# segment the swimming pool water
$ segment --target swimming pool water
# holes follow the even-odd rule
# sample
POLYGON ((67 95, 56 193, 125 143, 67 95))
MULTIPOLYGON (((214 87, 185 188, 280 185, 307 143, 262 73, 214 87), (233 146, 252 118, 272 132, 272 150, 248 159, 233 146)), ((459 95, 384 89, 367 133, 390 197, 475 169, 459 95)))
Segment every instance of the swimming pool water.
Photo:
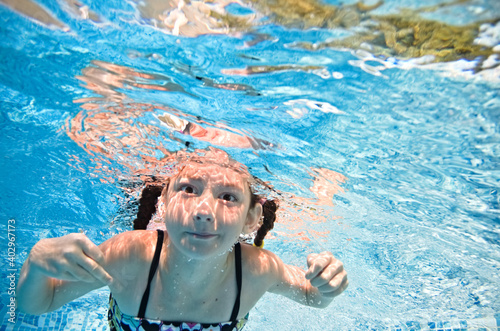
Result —
MULTIPOLYGON (((496 329, 500 324, 500 166, 500 104, 498 67, 476 73, 466 69, 478 61, 414 65, 415 59, 382 58, 364 50, 331 48, 309 50, 299 47, 299 42, 318 43, 348 35, 347 29, 303 29, 263 23, 251 31, 184 37, 152 26, 150 21, 139 15, 135 2, 83 2, 101 18, 101 23, 83 19, 59 2, 39 1, 67 27, 50 29, 0 5, 0 76, 1 234, 4 264, 1 281, 0 329, 106 329, 107 290, 99 290, 49 315, 38 317, 17 314, 15 324, 9 323, 9 273, 20 268, 31 247, 42 238, 83 231, 97 243, 128 229, 133 218, 142 174, 162 171, 153 163, 169 151, 217 146, 249 166, 253 174, 272 185, 282 201, 280 219, 265 246, 290 263, 305 267, 307 254, 328 249, 341 259, 349 273, 350 286, 327 310, 310 309, 273 295, 266 295, 252 311, 247 330, 279 330, 440 329, 496 329), (212 131, 211 137, 182 132, 186 122, 212 131), (16 262, 11 267, 8 252, 9 233, 15 235, 16 262), (8 220, 15 220, 15 230, 9 231, 8 220)), ((459 24, 493 18, 500 10, 496 1, 483 0, 441 9, 431 18, 459 24)), ((387 1, 377 14, 438 3, 430 0, 422 3, 387 1)), ((490 39, 494 40, 498 25, 491 23, 490 39)), ((236 6, 230 10, 246 14, 245 8, 236 6)))

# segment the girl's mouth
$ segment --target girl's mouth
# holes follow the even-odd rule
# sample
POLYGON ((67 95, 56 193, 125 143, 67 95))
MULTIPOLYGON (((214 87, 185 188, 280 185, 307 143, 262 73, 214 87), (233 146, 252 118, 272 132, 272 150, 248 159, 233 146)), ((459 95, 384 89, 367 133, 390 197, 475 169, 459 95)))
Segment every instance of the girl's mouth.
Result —
POLYGON ((202 232, 187 232, 187 234, 197 239, 209 239, 214 238, 218 235, 212 233, 202 232))

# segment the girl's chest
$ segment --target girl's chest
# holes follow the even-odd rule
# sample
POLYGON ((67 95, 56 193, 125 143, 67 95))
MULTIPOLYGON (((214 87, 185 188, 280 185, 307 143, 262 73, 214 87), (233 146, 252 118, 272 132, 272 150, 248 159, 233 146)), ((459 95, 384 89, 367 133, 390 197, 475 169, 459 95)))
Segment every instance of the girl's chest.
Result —
POLYGON ((146 314, 152 318, 170 321, 201 322, 208 323, 216 323, 229 321, 236 302, 236 298, 237 294, 231 290, 223 290, 217 292, 207 291, 209 292, 195 294, 183 291, 172 293, 163 293, 163 295, 155 295, 150 298, 146 314))
POLYGON ((232 282, 223 282, 220 284, 188 284, 172 280, 166 280, 156 275, 151 282, 149 294, 145 300, 144 295, 148 281, 147 277, 137 277, 128 281, 125 291, 113 295, 122 312, 131 316, 137 316, 140 308, 140 303, 144 300, 146 305, 146 311, 145 316, 149 319, 181 322, 193 322, 216 323, 229 321, 236 302, 238 293, 236 281, 232 282))

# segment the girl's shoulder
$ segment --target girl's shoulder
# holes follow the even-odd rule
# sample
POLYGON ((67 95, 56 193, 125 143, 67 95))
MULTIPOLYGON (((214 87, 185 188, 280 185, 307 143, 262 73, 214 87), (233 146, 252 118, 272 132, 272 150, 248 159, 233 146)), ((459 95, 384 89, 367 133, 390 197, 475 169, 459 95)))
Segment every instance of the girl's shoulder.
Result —
POLYGON ((242 244, 242 265, 245 273, 253 277, 259 278, 263 281, 272 282, 276 280, 277 276, 281 274, 284 265, 281 259, 276 255, 270 251, 247 244, 242 244))
POLYGON ((245 244, 246 245, 242 245, 242 267, 243 271, 242 304, 242 308, 250 310, 266 292, 270 291, 280 283, 284 269, 284 264, 280 258, 270 251, 245 244))
POLYGON ((101 249, 106 249, 113 248, 113 250, 121 249, 123 251, 134 251, 149 247, 155 247, 158 236, 157 231, 145 230, 133 230, 131 231, 127 231, 116 235, 107 240, 100 245, 101 249))
POLYGON ((145 263, 149 264, 151 262, 156 246, 158 236, 157 231, 143 230, 134 230, 121 233, 110 238, 99 246, 105 257, 106 264, 109 268, 116 269, 120 269, 124 272, 123 268, 130 265, 133 270, 138 270, 137 266, 145 263))

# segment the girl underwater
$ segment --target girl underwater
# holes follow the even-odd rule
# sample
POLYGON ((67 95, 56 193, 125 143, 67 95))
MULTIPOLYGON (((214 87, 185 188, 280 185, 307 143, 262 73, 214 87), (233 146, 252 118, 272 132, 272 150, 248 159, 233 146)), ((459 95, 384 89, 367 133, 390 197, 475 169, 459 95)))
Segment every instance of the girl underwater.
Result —
POLYGON ((347 274, 342 265, 329 251, 307 256, 308 270, 286 264, 273 253, 260 247, 263 239, 273 224, 277 207, 275 201, 266 199, 252 192, 255 180, 243 165, 233 160, 223 151, 211 148, 207 151, 193 153, 176 167, 176 173, 165 179, 161 191, 156 184, 144 189, 134 230, 118 234, 97 246, 81 233, 40 240, 32 249, 22 268, 18 284, 17 301, 19 309, 30 314, 42 314, 53 310, 93 290, 107 285, 111 291, 108 317, 111 330, 241 330, 247 320, 249 312, 266 291, 279 294, 305 305, 324 308, 348 286, 347 274), (146 228, 145 218, 149 220, 156 210, 145 200, 154 201, 159 194, 158 212, 163 216, 166 230, 139 230, 146 228), (240 236, 254 233, 258 229, 253 246, 239 241, 240 236))

